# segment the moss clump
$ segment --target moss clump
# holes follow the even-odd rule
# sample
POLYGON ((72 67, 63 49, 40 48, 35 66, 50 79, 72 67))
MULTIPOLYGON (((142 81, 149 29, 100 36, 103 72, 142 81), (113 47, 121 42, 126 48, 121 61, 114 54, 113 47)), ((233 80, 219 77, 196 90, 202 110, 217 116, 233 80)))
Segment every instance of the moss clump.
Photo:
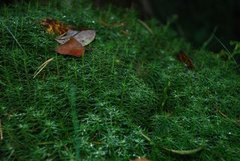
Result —
POLYGON ((240 101, 239 97, 240 87, 239 75, 235 71, 236 65, 230 60, 224 61, 216 54, 203 50, 195 50, 166 25, 158 26, 154 20, 147 22, 153 31, 153 35, 139 22, 134 12, 127 12, 111 7, 103 11, 96 10, 88 4, 75 6, 71 9, 57 8, 55 3, 44 6, 33 3, 6 7, 2 7, 0 35, 2 39, 0 43, 1 63, 0 73, 1 77, 0 84, 1 93, 0 114, 3 134, 3 138, 0 142, 1 160, 79 160, 127 160, 142 156, 155 160, 178 160, 183 158, 170 154, 163 148, 174 149, 193 149, 204 145, 204 151, 188 158, 192 160, 237 160, 240 150, 237 144, 240 140, 239 133, 239 112, 240 101), (87 47, 85 56, 81 58, 76 58, 58 55, 54 51, 57 44, 54 40, 54 35, 47 34, 39 24, 40 20, 49 16, 72 25, 91 28, 97 31, 96 40, 87 47), (195 70, 189 70, 174 57, 179 50, 185 50, 192 58, 195 65, 195 70), (55 58, 34 80, 32 75, 40 65, 49 58, 55 58), (152 140, 146 139, 145 134, 152 140), (118 23, 123 23, 123 25, 114 25, 118 23))

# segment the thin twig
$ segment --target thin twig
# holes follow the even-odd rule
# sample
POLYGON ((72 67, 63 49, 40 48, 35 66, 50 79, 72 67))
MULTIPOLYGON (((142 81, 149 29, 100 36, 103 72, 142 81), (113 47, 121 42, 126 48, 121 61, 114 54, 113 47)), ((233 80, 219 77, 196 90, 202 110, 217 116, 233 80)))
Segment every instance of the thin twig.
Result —
POLYGON ((141 132, 140 133, 145 139, 151 143, 152 143, 152 140, 147 136, 141 132))
POLYGON ((39 66, 38 68, 34 73, 33 79, 34 78, 47 66, 54 58, 51 58, 49 59, 39 66))
POLYGON ((225 118, 229 119, 230 118, 219 110, 217 111, 225 118))
POLYGON ((232 54, 228 49, 221 41, 215 34, 214 37, 222 46, 225 50, 230 59, 232 59, 235 64, 238 65, 238 64, 232 55, 232 54))
POLYGON ((162 149, 164 149, 171 152, 175 154, 184 155, 189 155, 194 154, 202 150, 203 150, 203 146, 197 148, 196 149, 186 150, 177 150, 165 148, 162 149))
POLYGON ((120 27, 125 26, 125 23, 123 22, 116 22, 111 24, 104 21, 100 19, 99 22, 102 26, 109 27, 120 27))
POLYGON ((217 30, 217 25, 213 30, 212 34, 210 36, 203 44, 202 49, 205 49, 210 43, 213 39, 217 30))
POLYGON ((17 44, 24 54, 26 54, 25 50, 23 48, 17 39, 11 31, 4 23, 3 21, 2 24, 10 34, 13 38, 17 44))
POLYGON ((151 28, 144 22, 142 20, 138 19, 138 22, 142 25, 152 34, 153 34, 153 32, 151 28))

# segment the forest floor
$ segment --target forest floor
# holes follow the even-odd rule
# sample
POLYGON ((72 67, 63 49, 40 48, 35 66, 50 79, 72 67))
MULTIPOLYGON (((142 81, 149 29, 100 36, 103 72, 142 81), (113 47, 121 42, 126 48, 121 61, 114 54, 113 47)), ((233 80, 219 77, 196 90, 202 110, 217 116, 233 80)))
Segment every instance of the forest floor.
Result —
POLYGON ((26 3, 9 6, 2 6, 0 16, 0 100, 0 160, 109 160, 133 160, 139 157, 143 157, 153 161, 163 160, 167 161, 190 160, 207 161, 205 160, 220 161, 239 160, 240 148, 240 75, 237 66, 231 55, 240 51, 236 44, 236 50, 230 52, 223 50, 219 53, 214 53, 203 48, 195 49, 175 32, 171 27, 171 20, 166 24, 160 24, 155 20, 144 22, 140 21, 134 11, 112 7, 99 10, 95 8, 90 4, 81 4, 66 8, 54 2, 44 6, 37 3, 26 3), (40 25, 40 21, 50 17, 70 25, 96 30, 96 39, 86 47, 85 55, 81 57, 64 56, 56 53, 55 49, 58 44, 55 40, 56 35, 47 33, 45 28, 40 25), (40 73, 33 78, 35 72, 39 66, 49 59, 51 60, 40 73), (180 55, 180 62, 176 56, 181 50, 185 53, 180 55))

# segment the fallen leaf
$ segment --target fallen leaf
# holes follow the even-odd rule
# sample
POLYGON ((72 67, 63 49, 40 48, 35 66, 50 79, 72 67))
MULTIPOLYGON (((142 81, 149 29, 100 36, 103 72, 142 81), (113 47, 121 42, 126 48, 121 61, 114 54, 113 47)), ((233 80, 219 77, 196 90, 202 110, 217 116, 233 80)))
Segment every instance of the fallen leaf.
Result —
POLYGON ((68 40, 70 40, 71 37, 75 38, 78 42, 82 44, 82 46, 85 46, 89 44, 94 40, 96 35, 96 31, 94 30, 85 30, 80 32, 78 31, 70 30, 68 31, 64 34, 57 37, 56 40, 58 42, 61 44, 65 44, 68 40))
POLYGON ((151 161, 145 158, 138 158, 132 161, 151 161))
POLYGON ((55 39, 58 43, 63 44, 64 44, 68 41, 69 41, 71 37, 74 37, 77 33, 78 35, 79 31, 69 30, 63 34, 59 36, 55 39))
POLYGON ((194 154, 204 149, 202 148, 204 147, 199 147, 199 148, 188 150, 176 150, 164 148, 166 150, 171 152, 175 154, 184 155, 189 155, 194 154))
POLYGON ((177 59, 181 62, 185 64, 189 69, 193 69, 194 67, 193 63, 189 56, 187 55, 182 51, 180 51, 177 55, 177 59))
POLYGON ((65 25, 62 23, 56 20, 49 18, 45 18, 47 19, 43 19, 40 23, 42 23, 40 24, 47 28, 47 32, 49 33, 53 33, 58 34, 60 35, 65 33, 66 32, 70 29, 70 26, 65 25))
POLYGON ((84 55, 84 52, 85 50, 82 44, 78 42, 75 38, 71 37, 70 40, 63 44, 59 46, 56 50, 57 53, 64 55, 69 55, 79 57, 84 55))
POLYGON ((75 35, 74 38, 78 41, 84 46, 88 45, 89 44, 94 40, 96 35, 96 31, 94 30, 86 30, 82 31, 75 35))

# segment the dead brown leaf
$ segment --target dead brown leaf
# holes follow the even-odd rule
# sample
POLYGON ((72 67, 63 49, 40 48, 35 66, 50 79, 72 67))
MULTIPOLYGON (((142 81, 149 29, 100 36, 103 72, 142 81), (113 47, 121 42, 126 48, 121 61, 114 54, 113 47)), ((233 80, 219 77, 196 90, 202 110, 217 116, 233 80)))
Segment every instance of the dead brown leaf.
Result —
POLYGON ((194 69, 194 65, 191 59, 185 52, 181 51, 177 54, 177 58, 180 62, 184 63, 187 67, 188 68, 190 69, 194 69))
POLYGON ((50 33, 54 33, 59 35, 63 34, 68 31, 71 27, 67 25, 63 24, 63 23, 51 18, 47 18, 42 20, 41 20, 40 24, 47 28, 47 32, 50 33))
POLYGON ((82 44, 78 42, 75 38, 71 37, 70 40, 63 44, 59 46, 56 50, 57 53, 64 55, 69 55, 79 57, 84 55, 85 50, 82 44))

